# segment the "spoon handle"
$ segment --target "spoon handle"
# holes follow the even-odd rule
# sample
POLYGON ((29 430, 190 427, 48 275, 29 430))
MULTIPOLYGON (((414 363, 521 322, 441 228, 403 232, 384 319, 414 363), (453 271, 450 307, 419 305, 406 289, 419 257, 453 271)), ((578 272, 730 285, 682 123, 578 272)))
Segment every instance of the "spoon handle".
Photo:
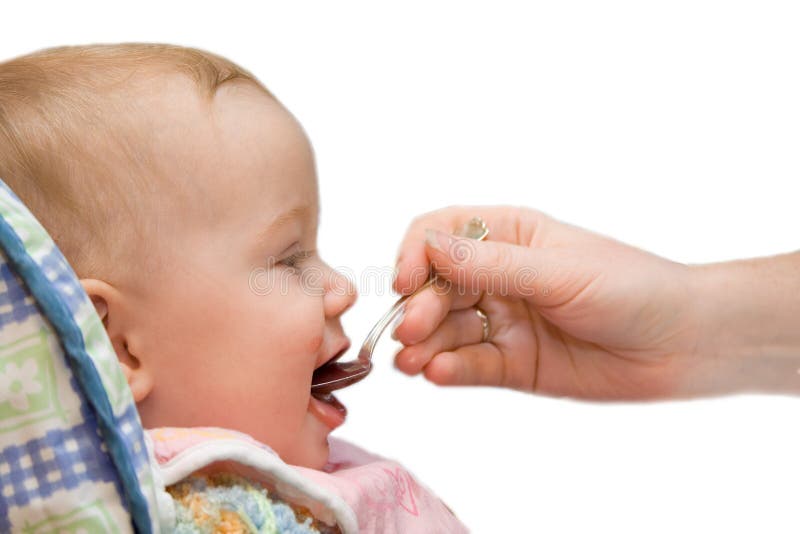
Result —
POLYGON ((373 327, 367 336, 362 349, 359 354, 359 360, 369 361, 374 348, 378 340, 387 327, 395 321, 395 320, 405 308, 406 302, 412 297, 432 285, 436 277, 432 277, 414 292, 404 296, 397 300, 392 307, 373 327))
MULTIPOLYGON (((435 273, 424 284, 412 293, 404 296, 397 300, 390 310, 376 323, 369 333, 359 354, 358 360, 369 361, 375 346, 378 340, 384 331, 396 318, 405 308, 408 300, 412 297, 429 287, 435 282, 436 278, 435 273)), ((488 235, 489 231, 483 220, 478 217, 474 217, 467 222, 455 235, 462 237, 478 240, 482 240, 488 235)))

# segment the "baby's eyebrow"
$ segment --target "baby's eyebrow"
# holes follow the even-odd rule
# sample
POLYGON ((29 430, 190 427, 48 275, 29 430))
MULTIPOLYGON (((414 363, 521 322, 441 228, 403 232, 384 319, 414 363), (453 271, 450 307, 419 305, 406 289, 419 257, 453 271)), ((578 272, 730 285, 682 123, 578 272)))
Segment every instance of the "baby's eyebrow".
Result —
POLYGON ((297 206, 283 212, 277 216, 268 224, 266 228, 259 233, 259 242, 265 242, 270 238, 284 225, 293 220, 298 218, 300 219, 309 217, 312 211, 312 206, 308 204, 297 206))

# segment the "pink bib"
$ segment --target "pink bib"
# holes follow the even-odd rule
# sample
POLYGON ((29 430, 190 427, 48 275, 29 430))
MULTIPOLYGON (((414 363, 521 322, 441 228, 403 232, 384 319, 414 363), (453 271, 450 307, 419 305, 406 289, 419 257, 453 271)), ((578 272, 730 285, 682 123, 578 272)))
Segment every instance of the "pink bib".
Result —
POLYGON ((398 463, 379 457, 341 440, 331 438, 329 462, 321 471, 286 464, 267 446, 242 433, 218 428, 159 428, 146 431, 158 466, 157 477, 163 485, 168 486, 197 471, 214 464, 221 470, 232 471, 263 483, 283 498, 307 507, 320 520, 329 524, 337 523, 344 533, 371 532, 406 534, 425 533, 462 533, 468 530, 436 496, 420 483, 398 463))

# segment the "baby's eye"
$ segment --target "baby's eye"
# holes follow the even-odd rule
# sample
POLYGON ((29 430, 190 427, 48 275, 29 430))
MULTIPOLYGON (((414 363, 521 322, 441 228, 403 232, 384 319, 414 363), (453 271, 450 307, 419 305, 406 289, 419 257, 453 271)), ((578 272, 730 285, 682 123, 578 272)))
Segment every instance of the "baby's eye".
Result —
POLYGON ((291 268, 297 268, 301 264, 307 259, 313 256, 315 251, 311 250, 305 250, 294 253, 280 262, 282 264, 287 266, 291 268))

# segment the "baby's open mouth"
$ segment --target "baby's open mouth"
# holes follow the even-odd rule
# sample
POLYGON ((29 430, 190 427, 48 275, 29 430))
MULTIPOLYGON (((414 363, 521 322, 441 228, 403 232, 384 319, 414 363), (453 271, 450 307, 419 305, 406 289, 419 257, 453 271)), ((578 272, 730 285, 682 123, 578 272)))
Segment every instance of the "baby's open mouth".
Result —
MULTIPOLYGON (((311 387, 311 394, 312 398, 309 405, 311 411, 315 415, 332 430, 343 423, 347 413, 346 407, 328 390, 322 390, 311 387)), ((314 377, 319 377, 320 373, 324 373, 331 369, 334 363, 344 355, 349 347, 349 343, 321 366, 314 371, 314 377)), ((312 384, 316 382, 312 377, 312 384)))
POLYGON ((312 376, 311 393, 320 397, 339 389, 347 387, 363 379, 368 375, 372 368, 371 357, 371 350, 363 346, 356 359, 343 362, 337 361, 348 348, 349 344, 315 370, 312 376))

